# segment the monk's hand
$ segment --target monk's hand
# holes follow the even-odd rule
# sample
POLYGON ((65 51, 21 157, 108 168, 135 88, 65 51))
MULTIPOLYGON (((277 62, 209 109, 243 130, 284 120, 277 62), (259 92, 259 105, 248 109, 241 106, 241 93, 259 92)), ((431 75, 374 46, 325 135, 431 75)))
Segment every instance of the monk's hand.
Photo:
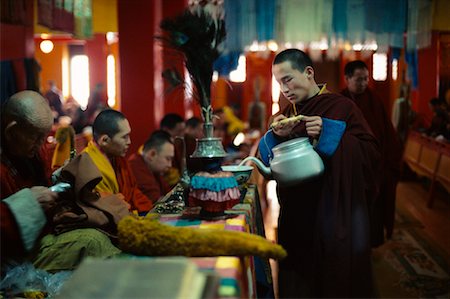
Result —
POLYGON ((30 190, 39 204, 40 204, 43 210, 46 211, 54 206, 59 195, 55 192, 50 190, 49 188, 40 186, 36 186, 31 188, 30 189, 30 190))
POLYGON ((315 139, 317 139, 319 136, 321 132, 322 128, 322 118, 319 116, 304 116, 301 120, 305 122, 306 132, 307 130, 307 135, 315 139))
POLYGON ((286 116, 282 115, 275 116, 272 127, 273 131, 276 135, 284 137, 289 135, 293 129, 299 121, 300 120, 294 120, 286 122, 286 121, 283 122, 282 120, 286 119, 286 116))

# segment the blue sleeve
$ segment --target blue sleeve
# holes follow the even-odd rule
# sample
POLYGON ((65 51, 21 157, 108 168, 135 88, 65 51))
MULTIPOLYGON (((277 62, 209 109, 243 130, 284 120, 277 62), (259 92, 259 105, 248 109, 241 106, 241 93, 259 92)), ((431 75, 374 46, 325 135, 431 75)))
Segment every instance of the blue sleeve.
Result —
POLYGON ((315 148, 317 152, 325 157, 329 157, 333 155, 336 150, 345 131, 346 127, 346 122, 339 120, 335 120, 324 118, 322 118, 322 131, 318 142, 315 148))
POLYGON ((259 151, 261 158, 261 159, 266 166, 270 166, 269 165, 270 160, 272 160, 273 156, 272 148, 282 142, 282 140, 278 139, 271 129, 260 139, 259 144, 259 151))

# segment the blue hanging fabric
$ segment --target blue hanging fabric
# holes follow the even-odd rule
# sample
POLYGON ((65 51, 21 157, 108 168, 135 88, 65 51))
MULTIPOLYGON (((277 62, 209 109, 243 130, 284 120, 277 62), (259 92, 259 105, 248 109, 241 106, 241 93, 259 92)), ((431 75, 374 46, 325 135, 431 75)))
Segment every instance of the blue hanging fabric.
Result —
POLYGON ((407 30, 406 33, 407 50, 410 51, 415 49, 419 49, 427 47, 431 44, 432 13, 433 5, 432 0, 408 0, 407 30))
POLYGON ((392 46, 391 51, 392 60, 397 59, 395 60, 399 60, 401 55, 401 49, 403 48, 399 47, 393 47, 392 46))
POLYGON ((389 46, 398 47, 403 47, 403 35, 406 29, 407 4, 406 0, 400 0, 394 1, 388 0, 366 1, 365 5, 366 11, 366 28, 373 36, 379 46, 383 48, 388 48, 389 46))
POLYGON ((334 0, 333 5, 332 28, 333 31, 336 38, 337 39, 345 39, 347 35, 347 0, 334 0))
POLYGON ((276 9, 276 0, 260 0, 256 2, 256 24, 257 36, 259 41, 268 41, 274 39, 274 24, 276 9))
POLYGON ((225 17, 225 21, 227 33, 227 37, 224 44, 225 45, 225 49, 231 52, 234 51, 243 52, 245 47, 250 45, 253 41, 257 40, 256 25, 256 17, 255 0, 242 1, 238 0, 228 0, 224 1, 225 17))
POLYGON ((235 51, 231 51, 233 52, 224 53, 215 61, 213 66, 214 70, 218 72, 219 76, 223 76, 228 77, 231 71, 237 69, 238 65, 239 55, 240 57, 241 52, 235 51))
POLYGON ((406 61, 408 65, 407 71, 408 69, 408 76, 411 80, 411 84, 413 89, 417 89, 419 85, 418 74, 418 51, 419 50, 415 49, 411 51, 406 51, 405 58, 406 61))
POLYGON ((365 9, 366 1, 362 0, 347 0, 346 6, 347 12, 347 32, 346 39, 350 41, 351 44, 357 43, 361 43, 365 41, 366 37, 366 11, 365 9))
POLYGON ((0 75, 1 73, 0 80, 1 84, 0 92, 0 96, 1 104, 2 104, 12 95, 18 91, 12 62, 13 61, 7 60, 3 61, 0 61, 0 75))

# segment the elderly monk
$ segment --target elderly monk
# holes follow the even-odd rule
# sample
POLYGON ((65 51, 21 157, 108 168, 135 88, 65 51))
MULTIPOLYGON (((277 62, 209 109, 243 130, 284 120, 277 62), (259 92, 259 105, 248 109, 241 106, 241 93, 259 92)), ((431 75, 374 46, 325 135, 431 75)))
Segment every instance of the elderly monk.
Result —
MULTIPOLYGON (((30 254, 35 244, 39 244, 39 253, 36 266, 49 270, 73 269, 85 256, 92 256, 107 257, 121 252, 111 242, 107 236, 93 229, 75 230, 64 233, 55 237, 48 235, 39 241, 40 234, 48 220, 45 213, 54 205, 57 195, 48 189, 50 182, 50 168, 44 144, 53 123, 53 116, 46 100, 39 94, 33 91, 22 91, 12 96, 4 105, 1 112, 1 196, 1 224, 2 264, 13 260, 18 261, 29 259, 36 263, 35 257, 30 254), (48 255, 51 250, 54 254, 48 255), (53 241, 48 241, 51 236, 53 241), (51 261, 52 267, 48 266, 51 261)), ((2 271, 7 269, 2 266, 2 271)))
POLYGON ((108 109, 99 113, 93 124, 93 138, 83 152, 88 154, 102 174, 102 181, 96 186, 96 190, 104 194, 114 194, 121 193, 130 205, 130 209, 139 213, 148 212, 153 206, 152 201, 138 189, 136 179, 133 174, 125 157, 131 142, 130 136, 131 128, 129 123, 125 116, 120 112, 112 109, 108 109))
POLYGON ((23 91, 13 95, 2 107, 1 114, 1 142, 0 155, 1 159, 0 178, 1 185, 0 189, 1 199, 1 255, 2 263, 12 259, 21 259, 32 249, 47 221, 45 213, 54 203, 57 194, 44 187, 49 185, 50 170, 43 145, 48 134, 52 128, 53 120, 52 112, 45 99, 39 94, 33 91, 23 91))
MULTIPOLYGON (((278 185, 277 189, 280 203, 280 211, 278 231, 278 241, 288 252, 288 257, 279 263, 279 298, 367 298, 373 296, 370 235, 369 207, 373 199, 371 195, 376 191, 375 178, 379 156, 377 142, 361 112, 352 101, 340 95, 327 92, 324 86, 319 86, 314 79, 315 71, 310 58, 303 52, 297 49, 288 49, 279 53, 274 59, 272 70, 275 78, 280 85, 281 91, 291 104, 280 111, 274 118, 273 130, 266 134, 266 138, 271 144, 298 137, 308 137, 323 160, 325 168, 322 176, 308 181, 303 181, 288 187, 278 185), (280 123, 284 119, 303 114, 302 120, 285 121, 280 123)), ((260 144, 261 155, 267 161, 267 151, 264 144, 260 144)))
POLYGON ((162 130, 158 130, 153 132, 149 138, 144 144, 142 152, 134 153, 129 159, 130 166, 137 180, 138 187, 147 197, 151 199, 153 203, 170 191, 169 187, 162 176, 162 175, 166 173, 172 165, 172 161, 174 156, 174 146, 170 134, 162 130))

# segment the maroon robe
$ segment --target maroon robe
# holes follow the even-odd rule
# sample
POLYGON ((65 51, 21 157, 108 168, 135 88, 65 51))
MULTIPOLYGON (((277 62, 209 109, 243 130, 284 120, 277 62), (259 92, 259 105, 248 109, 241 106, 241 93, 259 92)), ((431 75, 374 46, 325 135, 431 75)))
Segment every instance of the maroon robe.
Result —
POLYGON ((142 192, 145 195, 154 203, 161 197, 170 191, 169 187, 161 175, 156 174, 151 171, 146 164, 142 156, 138 153, 134 153, 128 160, 131 170, 136 178, 137 186, 142 192))
MULTIPOLYGON (((1 163, 0 168, 0 196, 2 200, 11 195, 25 188, 29 188, 35 186, 49 186, 51 173, 49 159, 47 159, 47 152, 43 146, 38 155, 32 158, 15 158, 7 154, 6 150, 2 148, 0 156, 1 163)), ((12 259, 17 259, 26 255, 25 250, 20 231, 14 216, 6 204, 1 203, 1 255, 2 263, 7 260, 12 259)))
POLYGON ((362 112, 376 138, 379 144, 381 156, 381 177, 379 195, 372 207, 372 225, 371 229, 372 237, 372 246, 376 247, 384 243, 385 235, 384 229, 389 240, 392 236, 395 217, 395 208, 396 188, 399 178, 402 155, 402 147, 400 141, 381 101, 372 91, 367 88, 363 94, 351 94, 348 89, 344 89, 341 93, 345 96, 353 100, 362 112))
MULTIPOLYGON (((373 296, 371 258, 369 207, 377 188, 375 184, 377 171, 376 166, 379 162, 379 155, 377 143, 359 109, 348 99, 340 95, 327 93, 316 96, 296 105, 297 113, 310 116, 317 115, 329 119, 345 121, 346 129, 334 154, 330 158, 323 157, 325 168, 324 174, 318 179, 300 183, 292 187, 278 187, 278 194, 281 208, 280 212, 278 232, 278 242, 288 251, 288 257, 279 263, 279 290, 280 298, 298 298, 302 297, 315 298, 323 297, 342 298, 365 298, 373 296)), ((304 122, 300 122, 294 129, 289 138, 307 136, 304 122)), ((286 116, 293 116, 293 106, 287 106, 281 113, 286 116)))

